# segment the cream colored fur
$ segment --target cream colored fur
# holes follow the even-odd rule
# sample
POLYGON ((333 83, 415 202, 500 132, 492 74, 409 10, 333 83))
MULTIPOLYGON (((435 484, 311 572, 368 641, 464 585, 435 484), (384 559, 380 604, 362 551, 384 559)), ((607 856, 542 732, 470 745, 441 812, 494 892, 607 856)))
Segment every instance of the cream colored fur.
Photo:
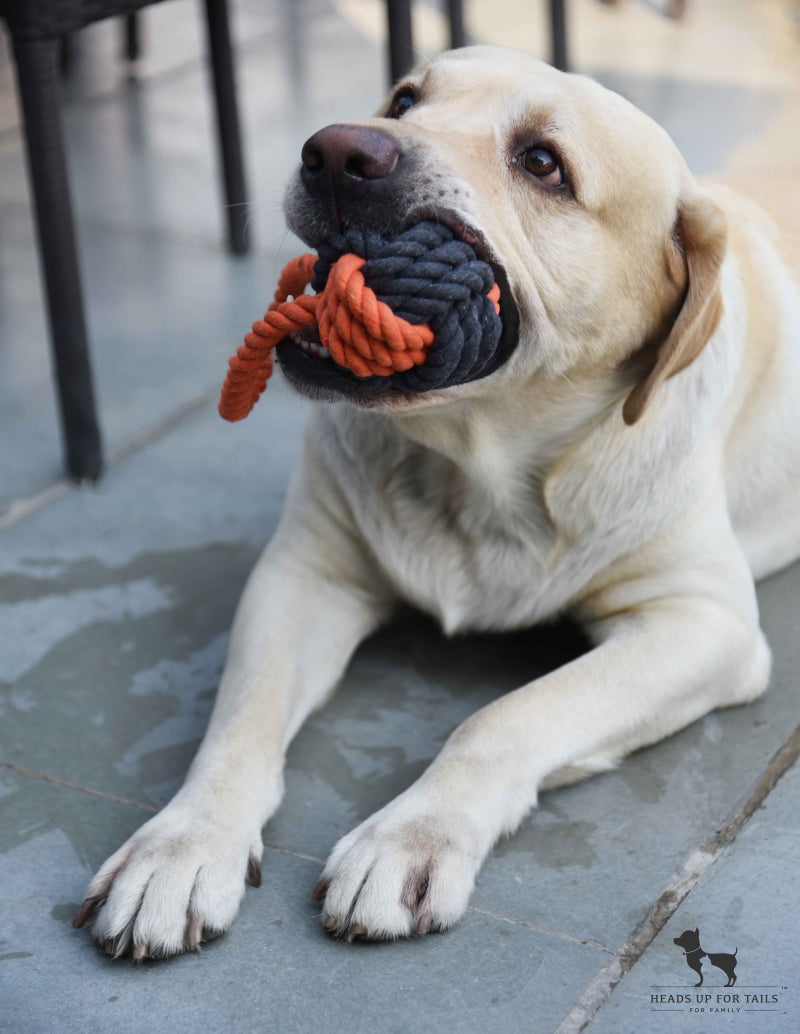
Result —
MULTIPOLYGON (((564 75, 523 55, 485 47, 444 55, 412 76, 422 96, 400 121, 369 120, 414 150, 445 204, 481 230, 507 272, 521 318, 521 341, 508 362, 487 378, 368 411, 343 402, 316 407, 279 530, 249 579, 237 614, 226 667, 208 732, 179 794, 100 868, 86 894, 101 901, 92 932, 113 954, 164 955, 195 947, 205 933, 227 929, 239 908, 249 857, 261 858, 261 829, 281 800, 284 750, 307 716, 329 696, 358 643, 404 599, 436 616, 446 633, 521 628, 564 611, 578 617, 595 645, 589 653, 491 703, 457 728, 423 777, 334 846, 323 875, 323 919, 336 933, 385 939, 452 925, 464 913, 480 865, 499 836, 514 830, 544 787, 607 768, 638 747, 658 740, 715 708, 747 702, 766 690, 771 658, 760 628, 753 581, 800 555, 800 306, 796 257, 765 212, 728 187, 695 181, 666 133, 621 98, 582 77, 564 75), (575 200, 565 202, 519 174, 512 161, 514 141, 538 132, 557 142, 573 173, 575 200)), ((295 185, 287 196, 290 223, 301 221, 302 193, 295 185)))

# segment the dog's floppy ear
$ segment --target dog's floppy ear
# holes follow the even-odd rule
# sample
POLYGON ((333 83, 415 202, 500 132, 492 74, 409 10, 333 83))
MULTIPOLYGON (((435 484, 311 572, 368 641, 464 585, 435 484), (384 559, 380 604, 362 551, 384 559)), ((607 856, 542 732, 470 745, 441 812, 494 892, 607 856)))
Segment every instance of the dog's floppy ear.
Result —
POLYGON ((720 285, 722 262, 726 252, 727 230, 724 214, 712 201, 699 194, 680 205, 673 238, 667 246, 673 252, 667 257, 671 264, 684 263, 687 285, 683 304, 669 332, 657 351, 652 366, 631 391, 623 407, 623 417, 627 425, 634 424, 641 416, 656 391, 665 380, 687 367, 700 353, 718 325, 723 307, 720 285))

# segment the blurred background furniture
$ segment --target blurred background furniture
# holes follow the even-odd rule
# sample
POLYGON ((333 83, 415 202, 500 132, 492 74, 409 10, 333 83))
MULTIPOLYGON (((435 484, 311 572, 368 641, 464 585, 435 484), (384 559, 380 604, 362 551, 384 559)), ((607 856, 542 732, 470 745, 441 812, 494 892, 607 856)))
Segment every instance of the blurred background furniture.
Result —
MULTIPOLYGON (((11 36, 25 136, 28 174, 36 217, 40 261, 43 274, 67 473, 76 480, 96 480, 102 472, 103 452, 92 371, 60 108, 60 73, 69 69, 71 34, 99 20, 115 16, 123 17, 123 56, 136 61, 141 51, 138 11, 161 0, 0 0, 0 11, 11 36)), ((247 197, 227 0, 204 0, 208 47, 213 80, 218 144, 222 174, 229 250, 238 255, 248 251, 245 205, 247 197)), ((387 0, 389 82, 402 78, 417 60, 412 37, 412 0, 387 0)), ((549 0, 553 65, 566 69, 565 0, 549 0)), ((461 47, 466 42, 462 0, 445 0, 451 47, 461 47)))
MULTIPOLYGON (((396 82, 417 62, 417 56, 413 47, 412 24, 412 0, 387 0, 390 84, 396 82)), ((566 14, 565 0, 548 0, 551 37, 551 62, 556 68, 567 70, 566 14)), ((464 46, 468 41, 465 29, 462 0, 445 0, 447 18, 449 25, 449 41, 452 48, 464 46)))
MULTIPOLYGON (((117 15, 127 16, 127 49, 130 57, 138 53, 138 32, 133 16, 137 10, 159 0, 0 0, 0 17, 4 18, 11 36, 26 144, 29 179, 35 208, 40 257, 45 283, 49 322, 68 474, 78 480, 98 478, 102 470, 102 444, 94 391, 77 248, 61 122, 59 71, 62 39, 97 20, 117 15)), ((228 226, 228 247, 233 254, 242 254, 248 250, 243 203, 247 200, 228 13, 227 0, 204 0, 208 43, 216 104, 217 126, 228 226)))

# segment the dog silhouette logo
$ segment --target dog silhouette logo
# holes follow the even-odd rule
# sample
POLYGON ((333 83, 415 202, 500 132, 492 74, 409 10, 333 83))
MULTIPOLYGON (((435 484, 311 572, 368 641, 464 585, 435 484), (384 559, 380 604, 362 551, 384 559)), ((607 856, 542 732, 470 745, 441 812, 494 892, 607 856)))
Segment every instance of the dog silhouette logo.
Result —
POLYGON ((707 958, 712 966, 724 971, 728 982, 723 986, 732 987, 736 982, 736 970, 738 946, 732 953, 708 953, 701 947, 700 940, 699 927, 694 930, 686 930, 678 937, 673 939, 674 943, 683 950, 686 959, 687 965, 699 975, 700 979, 694 986, 699 987, 703 985, 702 959, 707 958))

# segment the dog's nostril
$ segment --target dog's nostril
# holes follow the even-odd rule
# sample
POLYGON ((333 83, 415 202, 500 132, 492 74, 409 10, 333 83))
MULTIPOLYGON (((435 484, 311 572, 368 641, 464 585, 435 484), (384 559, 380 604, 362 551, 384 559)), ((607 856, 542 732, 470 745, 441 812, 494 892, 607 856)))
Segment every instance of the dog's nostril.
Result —
POLYGON ((348 158, 344 165, 344 172, 348 175, 362 179, 375 178, 370 173, 369 164, 369 160, 365 155, 357 154, 348 158))
POLYGON ((323 168, 324 164, 324 159, 322 151, 308 140, 303 146, 301 153, 301 161, 303 165, 308 171, 315 172, 323 168))
POLYGON ((376 148, 374 152, 353 148, 349 154, 343 156, 342 169, 345 175, 355 178, 365 180, 381 179, 391 175, 397 164, 399 157, 399 151, 393 147, 380 149, 376 148))

